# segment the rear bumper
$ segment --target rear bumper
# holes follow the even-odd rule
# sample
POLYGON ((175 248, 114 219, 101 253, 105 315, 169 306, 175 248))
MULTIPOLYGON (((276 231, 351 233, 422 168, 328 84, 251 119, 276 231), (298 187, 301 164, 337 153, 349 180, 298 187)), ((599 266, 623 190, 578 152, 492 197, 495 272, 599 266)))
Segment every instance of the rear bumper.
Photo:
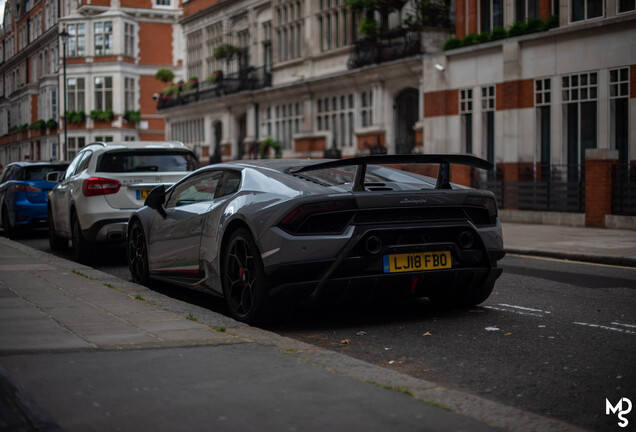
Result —
POLYGON ((47 211, 47 206, 46 202, 33 204, 34 203, 14 203, 14 224, 16 227, 39 226, 46 226, 48 218, 47 211))
POLYGON ((98 221, 88 228, 82 230, 85 239, 90 242, 123 242, 126 237, 126 233, 128 218, 114 218, 112 219, 106 219, 98 221))
MULTIPOLYGON (((333 295, 345 291, 355 291, 358 297, 376 296, 385 297, 424 297, 441 293, 460 295, 489 283, 493 283, 501 276, 502 268, 491 268, 468 268, 436 270, 391 274, 378 274, 340 277, 336 276, 324 280, 318 278, 289 280, 274 282, 274 286, 269 294, 273 296, 282 295, 294 297, 299 300, 317 300, 321 297, 333 295), (321 288, 318 292, 317 287, 321 288)), ((308 265, 299 265, 291 266, 287 270, 292 271, 296 274, 302 274, 305 270, 309 275, 316 271, 316 263, 308 265)))

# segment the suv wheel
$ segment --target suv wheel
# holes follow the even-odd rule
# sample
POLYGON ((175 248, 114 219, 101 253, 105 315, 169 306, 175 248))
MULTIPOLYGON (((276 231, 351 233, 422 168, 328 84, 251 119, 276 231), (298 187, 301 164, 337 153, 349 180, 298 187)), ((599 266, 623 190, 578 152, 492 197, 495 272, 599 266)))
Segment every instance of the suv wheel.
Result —
POLYGON ((65 249, 68 245, 68 240, 61 237, 57 235, 54 225, 51 208, 49 206, 48 211, 48 229, 49 243, 51 250, 55 251, 65 249))
POLYGON ((85 239, 82 233, 81 227, 77 216, 73 217, 72 232, 72 254, 74 261, 84 264, 88 263, 90 260, 90 245, 85 239))

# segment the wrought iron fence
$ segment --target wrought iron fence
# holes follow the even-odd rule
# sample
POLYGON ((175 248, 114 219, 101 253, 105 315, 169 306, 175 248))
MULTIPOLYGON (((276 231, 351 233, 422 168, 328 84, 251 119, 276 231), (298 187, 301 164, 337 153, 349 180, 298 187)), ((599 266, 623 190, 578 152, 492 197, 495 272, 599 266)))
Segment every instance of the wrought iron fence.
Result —
POLYGON ((377 39, 362 39, 355 42, 353 51, 348 61, 348 68, 353 69, 368 65, 384 62, 407 57, 420 53, 421 49, 421 32, 417 30, 405 28, 398 28, 382 34, 377 39))
POLYGON ((636 165, 632 164, 618 164, 613 167, 612 172, 613 185, 612 186, 612 214, 619 215, 636 216, 636 165))
POLYGON ((168 97, 163 97, 158 100, 157 109, 163 109, 191 103, 197 101, 210 99, 247 90, 255 90, 271 86, 271 72, 267 71, 264 67, 256 68, 250 67, 236 73, 228 74, 214 83, 206 81, 199 81, 193 90, 181 92, 176 95, 168 97))
POLYGON ((478 188, 491 190, 495 195, 500 209, 508 209, 580 213, 585 211, 585 169, 579 165, 553 165, 547 166, 533 165, 524 174, 525 179, 516 181, 506 180, 502 168, 496 169, 494 173, 480 173, 475 179, 473 186, 478 188))

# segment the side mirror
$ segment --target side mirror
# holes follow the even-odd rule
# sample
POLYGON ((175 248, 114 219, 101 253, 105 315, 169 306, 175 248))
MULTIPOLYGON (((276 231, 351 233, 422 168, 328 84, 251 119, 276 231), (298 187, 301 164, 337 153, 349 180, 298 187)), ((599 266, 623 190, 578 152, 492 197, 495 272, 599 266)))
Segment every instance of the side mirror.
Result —
POLYGON ((144 203, 146 206, 157 211, 163 218, 167 218, 167 214, 163 206, 165 202, 166 195, 165 194, 165 185, 161 185, 156 187, 150 191, 144 203))
POLYGON ((55 183, 59 182, 60 176, 60 172, 58 171, 53 171, 46 174, 46 181, 49 182, 55 183))

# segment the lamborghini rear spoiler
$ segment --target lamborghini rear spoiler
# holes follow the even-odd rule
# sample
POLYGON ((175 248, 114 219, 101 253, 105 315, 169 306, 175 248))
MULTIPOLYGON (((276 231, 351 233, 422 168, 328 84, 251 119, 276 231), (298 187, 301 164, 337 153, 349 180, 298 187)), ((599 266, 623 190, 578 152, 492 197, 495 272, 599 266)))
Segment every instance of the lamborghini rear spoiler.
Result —
POLYGON ((367 165, 394 164, 439 164, 436 189, 450 189, 450 164, 456 164, 487 170, 493 169, 493 164, 483 159, 470 155, 445 154, 407 155, 381 155, 365 156, 335 160, 316 164, 308 165, 292 172, 298 174, 303 172, 349 166, 357 166, 353 187, 352 191, 364 191, 364 180, 367 165))

